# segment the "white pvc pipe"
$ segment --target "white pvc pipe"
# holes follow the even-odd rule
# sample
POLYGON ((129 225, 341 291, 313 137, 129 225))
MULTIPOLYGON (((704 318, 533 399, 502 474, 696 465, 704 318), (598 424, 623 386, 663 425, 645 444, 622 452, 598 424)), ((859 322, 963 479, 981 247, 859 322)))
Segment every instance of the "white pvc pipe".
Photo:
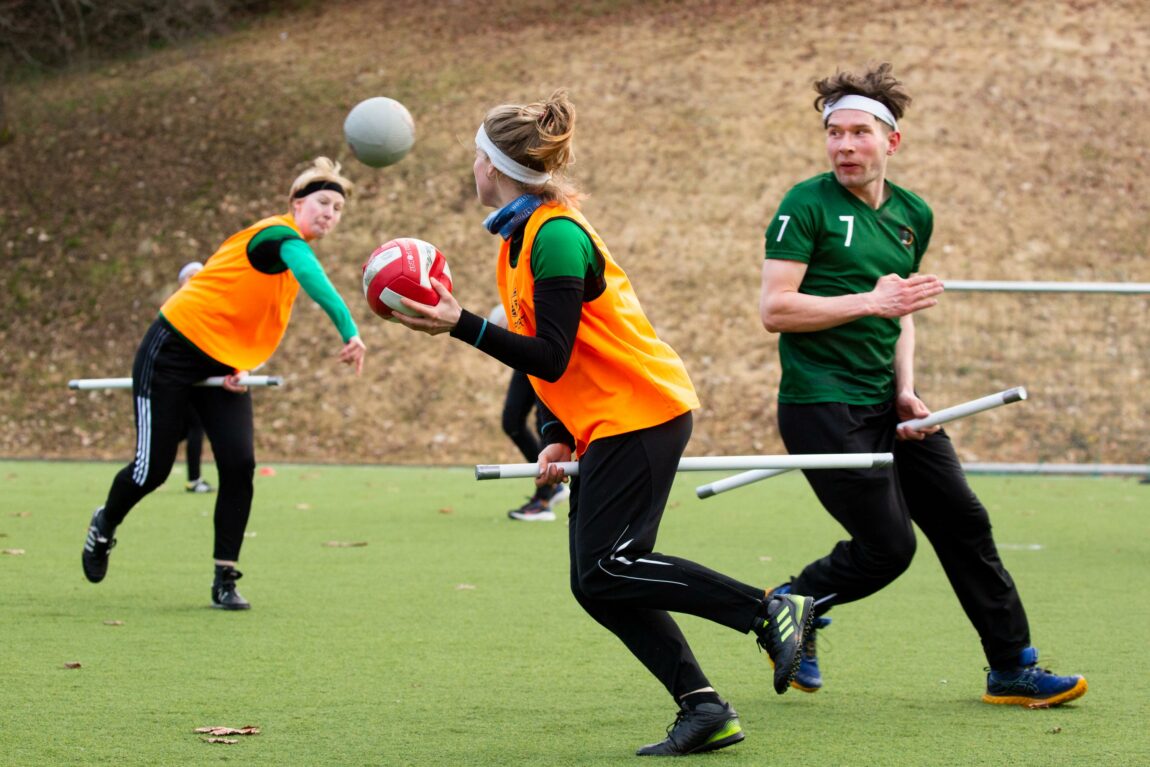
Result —
MULTIPOLYGON (((132 378, 121 378, 72 379, 68 383, 68 388, 73 389, 83 390, 104 389, 130 389, 132 385, 132 378)), ((239 379, 238 384, 244 386, 264 386, 269 387, 283 385, 283 380, 282 376, 249 375, 239 379)), ((223 385, 224 377, 219 376, 208 378, 196 384, 198 386, 219 387, 223 385)))
POLYGON ((900 423, 899 427, 906 426, 917 430, 927 428, 991 409, 1004 405, 1026 400, 1028 396, 1025 386, 1009 389, 948 408, 933 412, 927 417, 919 419, 913 419, 900 423))
POLYGON ((1150 464, 1099 464, 1033 463, 1007 463, 973 462, 962 464, 965 472, 977 474, 1026 474, 1084 476, 1097 477, 1113 475, 1140 476, 1150 479, 1150 464))
POLYGON ((789 469, 777 469, 773 470, 753 470, 730 476, 696 488, 696 496, 702 499, 787 472, 789 469))
POLYGON ((1005 292, 1044 292, 1101 293, 1136 294, 1150 294, 1150 283, 1081 282, 1021 281, 981 281, 943 280, 946 291, 1005 292))
MULTIPOLYGON (((687 457, 680 460, 677 471, 732 471, 752 469, 856 469, 886 466, 893 464, 893 453, 847 453, 843 454, 774 455, 687 457)), ((538 463, 513 464, 476 465, 476 480, 539 477, 538 463)), ((572 461, 558 463, 567 476, 578 476, 579 462, 572 461)))
MULTIPOLYGON (((900 423, 899 426, 909 426, 915 429, 927 428, 1007 404, 1026 400, 1028 396, 1025 387, 1015 387, 1000 392, 937 411, 922 419, 914 419, 900 423)), ((748 471, 719 480, 696 488, 696 496, 703 499, 783 473, 786 469, 770 471, 762 470, 748 471)))

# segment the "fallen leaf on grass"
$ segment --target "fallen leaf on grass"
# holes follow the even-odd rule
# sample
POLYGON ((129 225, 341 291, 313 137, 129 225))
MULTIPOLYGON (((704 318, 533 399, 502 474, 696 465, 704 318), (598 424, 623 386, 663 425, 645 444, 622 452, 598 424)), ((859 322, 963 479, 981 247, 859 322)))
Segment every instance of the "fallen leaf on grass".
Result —
POLYGON ((470 584, 463 583, 456 586, 456 590, 476 590, 477 586, 470 584))
POLYGON ((102 622, 104 625, 113 626, 124 626, 124 620, 106 620, 102 622))
POLYGON ((195 728, 194 732, 201 734, 206 734, 216 736, 256 735, 260 734, 260 727, 248 725, 240 728, 234 728, 226 726, 212 726, 195 728))
POLYGON ((1059 726, 1055 726, 1050 731, 1049 729, 1048 734, 1058 734, 1062 732, 1062 728, 1059 726))
POLYGON ((339 548, 360 547, 368 546, 368 542, 364 541, 328 541, 322 544, 325 547, 339 548))
POLYGON ((447 515, 449 514, 453 514, 454 510, 450 507, 443 507, 438 510, 438 513, 447 515))
POLYGON ((65 662, 63 665, 64 668, 69 669, 78 669, 82 667, 81 663, 77 661, 72 661, 70 662, 65 662))
POLYGON ((16 512, 11 514, 11 516, 21 518, 26 518, 31 516, 31 512, 25 511, 20 512, 16 512))
POLYGON ((295 506, 297 510, 311 510, 311 504, 304 502, 306 503, 299 503, 295 506))
POLYGON ((24 549, 12 548, 5 548, 7 549, 0 550, 0 554, 19 556, 19 555, 23 555, 26 553, 24 549))

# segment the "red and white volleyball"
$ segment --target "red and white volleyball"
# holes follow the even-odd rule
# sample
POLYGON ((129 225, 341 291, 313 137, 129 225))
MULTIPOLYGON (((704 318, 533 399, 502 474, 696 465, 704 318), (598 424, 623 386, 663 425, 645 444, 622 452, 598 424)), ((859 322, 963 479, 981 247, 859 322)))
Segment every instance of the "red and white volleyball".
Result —
POLYGON ((406 297, 423 304, 436 305, 440 299, 430 281, 434 277, 451 292, 452 288, 451 272, 444 256, 434 245, 415 238, 397 238, 382 244, 369 257, 363 267, 363 286, 364 294, 373 312, 388 320, 396 312, 411 316, 419 316, 415 312, 402 305, 401 297, 406 297))

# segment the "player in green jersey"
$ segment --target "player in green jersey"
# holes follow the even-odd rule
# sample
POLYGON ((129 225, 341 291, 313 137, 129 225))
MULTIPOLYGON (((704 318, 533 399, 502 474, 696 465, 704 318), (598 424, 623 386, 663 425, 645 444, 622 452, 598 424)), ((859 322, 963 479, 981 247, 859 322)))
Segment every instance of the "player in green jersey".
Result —
MULTIPOLYGON (((914 313, 935 306, 944 287, 936 276, 918 273, 932 234, 933 214, 922 198, 886 180, 887 162, 900 148, 902 135, 897 125, 911 99, 885 63, 859 74, 841 72, 817 82, 815 107, 822 112, 830 172, 806 180, 789 190, 767 228, 759 312, 765 329, 779 336, 782 377, 778 400, 778 422, 782 437, 790 453, 895 452, 895 467, 860 471, 826 470, 805 473, 817 497, 850 536, 775 592, 792 591, 816 597, 816 627, 826 627, 829 607, 863 598, 885 587, 908 567, 917 545, 912 523, 917 524, 934 548, 963 609, 978 633, 990 667, 983 701, 1048 708, 1082 696, 1088 687, 1083 676, 1057 676, 1038 666, 1026 615, 1014 583, 998 556, 987 511, 969 487, 952 444, 941 427, 915 431, 897 424, 931 414, 914 387, 914 313)), ((812 633, 794 686, 812 692, 822 687, 812 633)))

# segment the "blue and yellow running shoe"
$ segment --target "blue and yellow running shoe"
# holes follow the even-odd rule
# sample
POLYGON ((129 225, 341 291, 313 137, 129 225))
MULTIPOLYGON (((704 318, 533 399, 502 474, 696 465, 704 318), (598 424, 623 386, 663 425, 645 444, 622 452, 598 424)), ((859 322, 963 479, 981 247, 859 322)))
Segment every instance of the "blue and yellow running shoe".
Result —
POLYGON ((981 697, 984 702, 992 704, 1019 705, 1029 708, 1046 708, 1060 705, 1081 697, 1087 692, 1087 682, 1082 675, 1063 676, 1057 675, 1037 665, 1037 648, 1029 647, 1020 654, 1018 667, 1008 669, 990 670, 987 677, 987 692, 981 697))

